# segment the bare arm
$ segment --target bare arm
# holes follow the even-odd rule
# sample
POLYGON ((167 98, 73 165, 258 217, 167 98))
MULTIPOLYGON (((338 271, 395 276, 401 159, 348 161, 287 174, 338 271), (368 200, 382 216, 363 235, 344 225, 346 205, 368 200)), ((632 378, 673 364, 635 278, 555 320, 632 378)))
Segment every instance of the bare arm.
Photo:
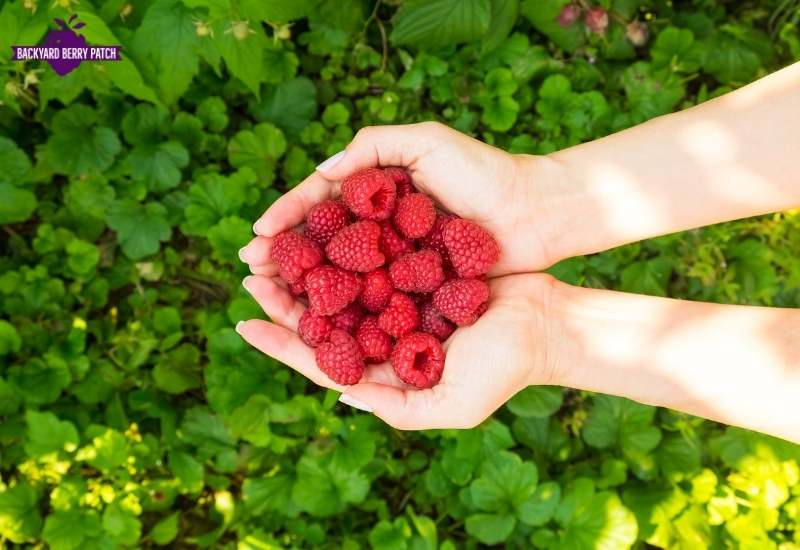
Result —
POLYGON ((547 208, 563 213, 564 226, 543 237, 557 258, 601 251, 634 241, 696 227, 800 206, 800 62, 743 88, 685 111, 660 117, 625 131, 549 155, 543 164, 540 157, 532 157, 532 183, 548 187, 541 199, 547 208), (541 180, 554 177, 559 181, 556 185, 541 180))
POLYGON ((555 382, 565 386, 622 396, 644 403, 666 407, 726 423, 768 433, 800 444, 800 310, 709 304, 574 287, 554 282, 548 313, 549 366, 555 382))

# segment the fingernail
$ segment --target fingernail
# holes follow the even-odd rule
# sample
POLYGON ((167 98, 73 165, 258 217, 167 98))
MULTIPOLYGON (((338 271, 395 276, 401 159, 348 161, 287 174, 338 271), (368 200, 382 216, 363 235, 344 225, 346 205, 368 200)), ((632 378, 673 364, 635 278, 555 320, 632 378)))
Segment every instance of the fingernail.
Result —
POLYGON ((345 151, 340 151, 327 159, 317 166, 315 170, 323 172, 330 170, 345 156, 345 151))
POLYGON ((238 256, 241 262, 246 263, 247 263, 245 259, 244 258, 244 252, 247 248, 247 246, 243 247, 238 251, 238 256))
POLYGON ((248 286, 250 281, 252 278, 252 276, 247 276, 242 280, 242 284, 246 291, 250 292, 250 290, 248 286))
POLYGON ((244 323, 244 321, 239 321, 236 325, 235 327, 235 331, 240 334, 241 334, 241 327, 244 323))
POLYGON ((257 235, 263 235, 264 233, 265 227, 264 229, 264 224, 260 218, 259 220, 258 220, 254 223, 253 228, 253 232, 257 235))
POLYGON ((369 413, 373 412, 373 408, 366 404, 347 394, 344 393, 339 396, 339 401, 362 411, 369 412, 369 413))

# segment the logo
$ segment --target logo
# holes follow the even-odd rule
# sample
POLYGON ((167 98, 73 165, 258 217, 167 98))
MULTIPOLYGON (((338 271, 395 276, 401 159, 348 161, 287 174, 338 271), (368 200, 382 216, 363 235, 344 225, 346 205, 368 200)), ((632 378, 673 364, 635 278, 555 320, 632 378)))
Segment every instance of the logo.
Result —
POLYGON ((12 61, 46 60, 56 73, 63 76, 75 69, 83 62, 111 61, 120 61, 120 45, 113 46, 91 45, 87 44, 85 37, 75 32, 86 26, 84 22, 77 22, 72 25, 78 15, 72 15, 67 22, 59 18, 53 19, 59 28, 49 32, 41 46, 11 46, 13 52, 12 61))

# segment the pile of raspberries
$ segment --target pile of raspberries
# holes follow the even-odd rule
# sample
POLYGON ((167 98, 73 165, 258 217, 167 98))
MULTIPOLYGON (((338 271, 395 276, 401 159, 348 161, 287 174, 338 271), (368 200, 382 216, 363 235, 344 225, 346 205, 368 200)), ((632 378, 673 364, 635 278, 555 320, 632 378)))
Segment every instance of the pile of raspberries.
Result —
POLYGON ((298 332, 304 342, 315 349, 317 366, 333 381, 344 386, 359 382, 367 364, 390 361, 396 374, 403 381, 418 388, 428 388, 439 382, 445 365, 442 344, 458 326, 472 325, 486 310, 490 292, 484 276, 499 257, 499 247, 493 236, 479 225, 437 209, 430 197, 416 190, 408 173, 400 167, 363 169, 345 178, 341 187, 341 200, 327 200, 311 207, 302 232, 292 229, 275 236, 271 255, 293 296, 307 299, 308 307, 299 321, 298 332))

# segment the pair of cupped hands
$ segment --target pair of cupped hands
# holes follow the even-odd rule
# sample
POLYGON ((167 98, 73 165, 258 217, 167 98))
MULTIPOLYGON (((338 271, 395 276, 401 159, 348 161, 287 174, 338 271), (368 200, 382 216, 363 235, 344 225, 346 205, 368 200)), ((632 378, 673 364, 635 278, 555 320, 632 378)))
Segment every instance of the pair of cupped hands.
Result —
POLYGON ((509 154, 435 122, 362 128, 344 151, 322 163, 313 174, 280 198, 254 223, 255 238, 239 252, 241 260, 250 266, 251 274, 242 283, 272 321, 254 320, 240 322, 236 329, 249 344, 300 372, 316 384, 343 392, 341 401, 372 413, 398 429, 462 428, 475 426, 527 385, 559 383, 551 352, 559 345, 549 313, 555 279, 539 272, 564 257, 556 250, 558 239, 548 243, 547 228, 560 206, 548 197, 547 188, 561 176, 558 167, 549 158, 509 154), (357 170, 376 166, 401 166, 407 168, 417 189, 433 197, 444 209, 481 225, 493 234, 501 247, 500 261, 489 272, 491 293, 488 310, 474 325, 459 328, 444 344, 446 363, 441 381, 431 389, 418 390, 403 383, 395 376, 389 363, 368 366, 362 381, 352 386, 338 386, 317 368, 313 349, 303 343, 296 330, 305 306, 290 293, 270 257, 274 236, 301 223, 313 204, 338 196, 341 180, 357 170))

